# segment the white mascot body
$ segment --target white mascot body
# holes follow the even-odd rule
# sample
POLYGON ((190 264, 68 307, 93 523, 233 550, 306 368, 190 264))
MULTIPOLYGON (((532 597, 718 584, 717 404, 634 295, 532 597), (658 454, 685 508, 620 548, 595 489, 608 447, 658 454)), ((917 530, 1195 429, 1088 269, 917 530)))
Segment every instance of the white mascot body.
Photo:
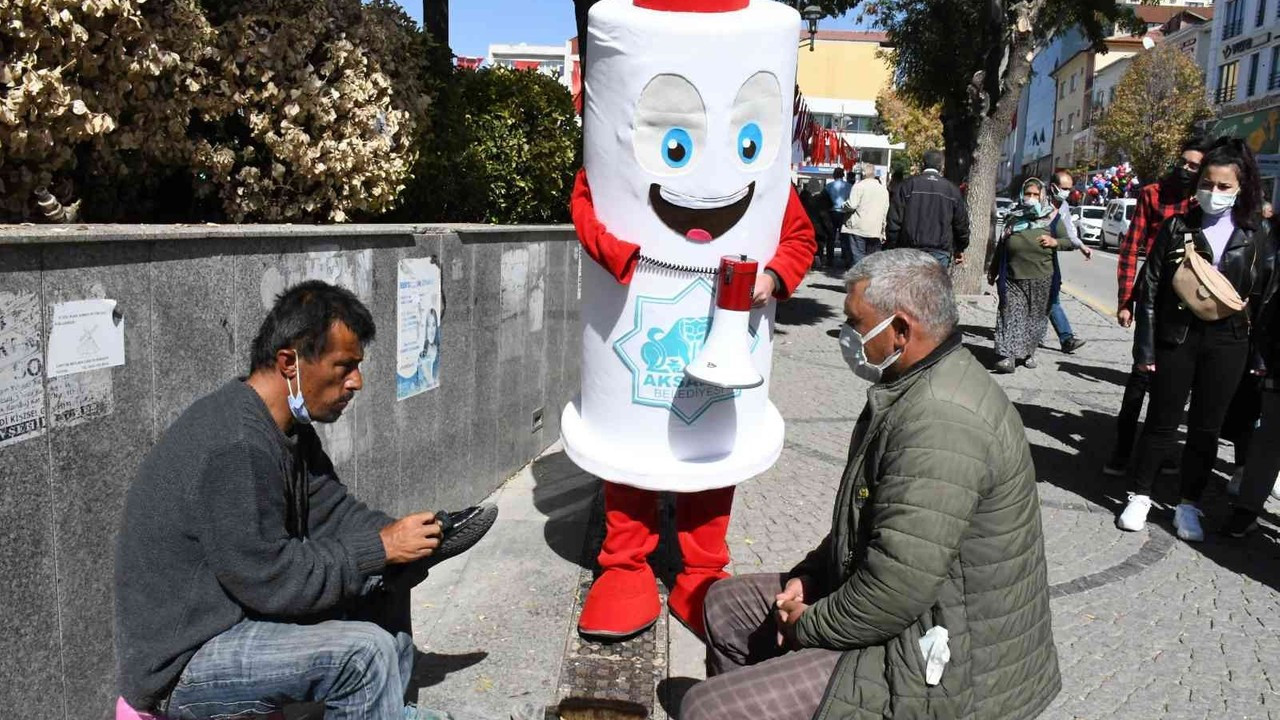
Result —
POLYGON ((681 620, 700 631, 702 595, 728 561, 724 540, 733 486, 770 468, 781 452, 785 425, 768 396, 775 304, 769 301, 752 311, 745 345, 763 383, 751 389, 728 389, 692 381, 684 373, 704 347, 716 302, 717 270, 723 256, 744 256, 760 263, 766 293, 785 298, 796 288, 813 259, 813 234, 789 183, 794 88, 800 20, 795 10, 773 0, 601 0, 590 9, 585 44, 584 173, 575 189, 573 215, 584 248, 595 261, 582 267, 583 358, 581 396, 563 412, 562 431, 567 453, 581 468, 606 480, 607 531, 601 563, 605 571, 588 597, 580 627, 587 634, 624 637, 648 626, 658 614, 655 585, 644 558, 656 543, 655 491, 678 491, 678 516, 685 567, 669 602, 681 620))

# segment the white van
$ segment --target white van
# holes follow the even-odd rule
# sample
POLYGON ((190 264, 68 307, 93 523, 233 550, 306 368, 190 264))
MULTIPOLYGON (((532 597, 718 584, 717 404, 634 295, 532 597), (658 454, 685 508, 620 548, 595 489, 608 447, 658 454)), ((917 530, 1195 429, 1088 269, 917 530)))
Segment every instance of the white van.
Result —
POLYGON ((1137 200, 1132 198, 1121 198, 1109 201, 1104 214, 1101 245, 1104 249, 1114 247, 1118 249, 1122 238, 1127 233, 1136 209, 1137 200))

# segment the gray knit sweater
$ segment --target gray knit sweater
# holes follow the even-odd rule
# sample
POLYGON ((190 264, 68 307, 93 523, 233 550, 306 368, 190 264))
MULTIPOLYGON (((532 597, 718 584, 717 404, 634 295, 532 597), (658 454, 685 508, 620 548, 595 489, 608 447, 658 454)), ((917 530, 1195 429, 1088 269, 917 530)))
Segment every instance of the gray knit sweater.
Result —
POLYGON ((377 531, 393 520, 356 500, 338 479, 313 429, 300 424, 291 438, 280 431, 258 394, 240 379, 195 402, 174 422, 145 459, 128 494, 116 550, 115 580, 116 648, 121 694, 136 709, 153 711, 168 694, 193 654, 206 642, 247 617, 295 621, 318 617, 357 597, 368 576, 383 571, 386 555, 377 531))

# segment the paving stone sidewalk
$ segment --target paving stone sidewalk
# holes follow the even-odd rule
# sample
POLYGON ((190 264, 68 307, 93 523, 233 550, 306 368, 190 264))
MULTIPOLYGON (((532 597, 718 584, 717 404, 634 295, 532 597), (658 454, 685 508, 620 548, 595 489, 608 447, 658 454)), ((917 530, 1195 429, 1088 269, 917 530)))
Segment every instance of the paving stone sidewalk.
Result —
MULTIPOLYGON (((1089 344, 1072 356, 1059 353, 1052 333, 1037 356, 1041 366, 999 379, 1023 417, 1039 476, 1055 631, 1063 673, 1063 691, 1042 717, 1050 720, 1085 718, 1280 718, 1280 504, 1271 503, 1261 531, 1244 541, 1213 534, 1227 516, 1222 483, 1213 483, 1205 500, 1207 541, 1193 546, 1172 537, 1170 505, 1154 512, 1147 532, 1121 533, 1112 522, 1125 497, 1125 482, 1103 477, 1099 470, 1113 442, 1114 420, 1129 367, 1131 332, 1067 296, 1063 303, 1079 337, 1089 344)), ((540 713, 560 698, 561 656, 573 644, 572 617, 584 567, 590 567, 589 528, 597 483, 553 452, 498 493, 511 507, 487 539, 453 569, 447 564, 415 595, 419 645, 445 669, 425 673, 422 700, 460 711, 460 717, 503 718, 513 704, 528 703, 540 713)), ((771 395, 788 423, 785 453, 773 470, 739 487, 729 536, 735 574, 785 570, 819 542, 830 526, 830 513, 853 424, 864 404, 866 387, 841 361, 836 338, 843 292, 839 277, 813 273, 799 295, 780 309, 771 395)), ((700 647, 677 624, 663 622, 651 671, 656 681, 653 717, 677 717, 680 697, 701 675, 700 647)), ((994 297, 965 298, 960 314, 966 344, 982 362, 993 363, 994 297)), ((1168 487, 1156 500, 1175 501, 1176 488, 1168 487)))

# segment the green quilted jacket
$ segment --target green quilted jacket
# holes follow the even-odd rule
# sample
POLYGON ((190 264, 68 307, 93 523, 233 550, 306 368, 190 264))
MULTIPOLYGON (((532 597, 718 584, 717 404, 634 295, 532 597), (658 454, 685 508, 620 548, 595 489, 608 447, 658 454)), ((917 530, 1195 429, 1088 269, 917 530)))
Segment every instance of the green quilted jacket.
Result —
POLYGON ((801 646, 845 650, 815 720, 880 718, 1010 720, 1036 717, 1052 700, 1062 685, 1052 634, 1045 559, 1034 468, 1020 416, 1002 391, 956 337, 951 338, 902 379, 870 389, 867 404, 856 426, 828 537, 790 575, 812 577, 818 597, 796 625, 801 646), (949 630, 951 658, 937 686, 926 686, 919 639, 934 624, 949 630))

